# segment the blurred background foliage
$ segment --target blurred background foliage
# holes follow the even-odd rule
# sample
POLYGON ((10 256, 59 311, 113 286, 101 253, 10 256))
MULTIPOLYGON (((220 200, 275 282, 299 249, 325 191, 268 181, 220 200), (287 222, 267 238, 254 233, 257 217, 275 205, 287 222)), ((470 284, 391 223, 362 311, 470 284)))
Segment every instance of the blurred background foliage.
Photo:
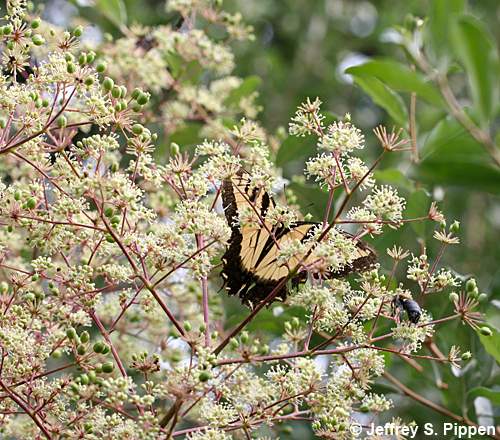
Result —
MULTIPOLYGON (((263 110, 258 118, 263 126, 277 135, 276 159, 304 211, 318 216, 324 205, 324 195, 293 176, 301 174, 305 160, 315 152, 313 142, 286 138, 287 122, 298 104, 308 97, 320 97, 333 117, 350 112, 354 122, 367 133, 367 162, 380 154, 371 130, 379 124, 402 127, 409 133, 412 116, 418 158, 409 152, 385 159, 377 172, 378 179, 396 186, 408 200, 407 218, 425 215, 432 199, 436 199, 450 221, 461 221, 461 246, 455 246, 445 254, 443 264, 450 264, 465 278, 474 274, 481 290, 488 294, 489 302, 482 306, 491 326, 500 327, 500 247, 497 241, 500 235, 500 138, 497 134, 499 127, 499 76, 498 50, 500 7, 498 0, 409 0, 402 2, 387 0, 224 0, 225 9, 242 12, 245 20, 255 28, 255 43, 239 43, 234 47, 237 61, 235 75, 249 77, 248 90, 258 89, 263 110), (443 89, 449 86, 455 100, 455 108, 443 97, 443 89), (419 48, 426 57, 423 66, 416 57, 419 48)), ((437 345, 470 347, 474 357, 461 372, 421 362, 418 370, 399 359, 391 360, 394 374, 409 387, 456 412, 483 417, 482 422, 488 424, 500 416, 499 362, 500 358, 500 340, 498 332, 486 342, 462 329, 460 324, 450 323, 440 328, 435 341, 437 345), (475 400, 478 396, 487 396, 489 401, 475 400)), ((97 24, 101 31, 120 37, 120 24, 156 25, 175 22, 177 16, 166 14, 164 1, 106 0, 45 0, 45 19, 64 26, 79 16, 97 24)), ((395 241, 418 255, 425 246, 432 261, 439 250, 433 242, 431 226, 406 226, 375 241, 379 251, 395 241)), ((395 414, 418 423, 443 421, 443 416, 394 393, 395 414)), ((252 325, 279 334, 282 328, 279 319, 288 320, 288 311, 278 319, 266 310, 252 325)), ((441 316, 452 307, 447 297, 426 297, 424 307, 441 316)), ((281 432, 282 438, 307 438, 306 428, 298 428, 293 432, 281 432)), ((184 131, 183 136, 166 133, 162 141, 197 139, 184 131)), ((381 382, 378 387, 390 393, 394 391, 390 384, 381 382)), ((236 321, 241 310, 232 304, 236 321)))

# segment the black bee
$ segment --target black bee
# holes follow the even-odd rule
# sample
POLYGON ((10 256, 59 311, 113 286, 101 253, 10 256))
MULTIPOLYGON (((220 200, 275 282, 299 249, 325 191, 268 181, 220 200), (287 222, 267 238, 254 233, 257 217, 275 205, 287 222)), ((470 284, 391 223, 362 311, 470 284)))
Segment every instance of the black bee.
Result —
POLYGON ((411 323, 416 324, 419 322, 422 312, 422 311, 418 303, 414 300, 405 298, 401 296, 397 296, 393 301, 393 307, 395 310, 398 309, 406 312, 408 319, 411 323))

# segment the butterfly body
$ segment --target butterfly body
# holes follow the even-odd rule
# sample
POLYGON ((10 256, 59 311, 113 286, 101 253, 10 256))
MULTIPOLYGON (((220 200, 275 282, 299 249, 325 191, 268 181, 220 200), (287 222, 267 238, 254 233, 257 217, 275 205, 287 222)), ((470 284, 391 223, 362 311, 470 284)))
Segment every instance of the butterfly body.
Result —
MULTIPOLYGON (((275 207, 275 202, 266 191, 252 187, 247 177, 241 174, 223 182, 222 197, 226 218, 232 230, 229 247, 222 259, 223 265, 222 276, 226 284, 226 289, 230 295, 238 295, 243 303, 252 306, 263 300, 281 283, 281 287, 273 298, 284 301, 288 292, 287 283, 283 283, 284 278, 293 286, 307 280, 307 272, 300 268, 314 263, 309 251, 314 245, 314 241, 310 239, 318 229, 319 224, 312 222, 296 222, 287 227, 281 224, 273 224, 266 219, 268 210, 275 207), (287 245, 290 240, 306 245, 306 252, 294 255, 284 262, 279 257, 281 248, 287 245), (240 225, 240 213, 244 210, 251 213, 258 219, 248 225, 240 225)), ((329 272, 323 276, 329 278, 338 278, 354 271, 363 271, 372 266, 376 260, 375 253, 360 240, 356 245, 357 258, 349 266, 335 272, 329 272)))

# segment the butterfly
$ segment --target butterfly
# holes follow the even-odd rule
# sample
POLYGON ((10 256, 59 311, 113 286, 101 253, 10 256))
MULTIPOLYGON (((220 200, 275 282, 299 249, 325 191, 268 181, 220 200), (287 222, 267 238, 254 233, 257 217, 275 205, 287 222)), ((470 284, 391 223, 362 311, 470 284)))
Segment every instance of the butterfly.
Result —
MULTIPOLYGON (((269 209, 276 207, 273 198, 265 191, 252 185, 248 177, 242 172, 222 183, 222 200, 226 219, 232 231, 228 248, 222 259, 223 266, 221 275, 225 282, 225 287, 229 295, 237 295, 243 303, 252 307, 264 299, 286 278, 290 278, 291 284, 295 286, 307 279, 307 274, 304 270, 292 274, 290 271, 300 265, 305 266, 313 262, 313 256, 306 253, 293 256, 283 265, 278 258, 281 246, 290 240, 297 240, 303 243, 312 237, 320 224, 312 222, 297 222, 287 227, 280 224, 274 225, 265 219, 269 209), (255 222, 250 225, 239 226, 239 213, 251 210, 259 217, 260 222, 255 222)), ((361 272, 369 269, 376 263, 376 253, 362 241, 355 240, 355 247, 357 254, 351 264, 337 271, 327 273, 325 278, 339 278, 354 272, 361 272)), ((288 283, 284 283, 274 298, 283 301, 288 293, 288 283)), ((344 235, 354 239, 352 235, 342 231, 344 235)))

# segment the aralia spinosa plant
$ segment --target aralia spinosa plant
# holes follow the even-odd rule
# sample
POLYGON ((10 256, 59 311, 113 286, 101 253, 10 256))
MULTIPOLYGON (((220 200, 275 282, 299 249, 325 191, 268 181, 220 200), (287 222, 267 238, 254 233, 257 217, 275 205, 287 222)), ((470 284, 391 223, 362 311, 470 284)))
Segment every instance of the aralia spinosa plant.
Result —
MULTIPOLYGON (((297 268, 308 273, 308 280, 289 295, 284 305, 273 303, 272 293, 234 325, 226 312, 226 297, 220 292, 219 260, 230 238, 230 228, 220 210, 220 183, 245 168, 254 187, 271 190, 280 173, 272 163, 277 138, 268 135, 253 118, 259 111, 254 95, 237 96, 243 80, 229 75, 235 62, 228 43, 215 42, 203 29, 196 28, 196 17, 224 29, 229 40, 248 38, 252 30, 211 2, 168 2, 182 19, 182 26, 157 29, 131 29, 125 37, 94 48, 83 48, 82 27, 60 32, 27 11, 23 2, 11 2, 2 28, 2 73, 0 77, 0 224, 0 428, 4 438, 167 439, 277 438, 283 423, 309 423, 319 438, 352 438, 349 428, 363 412, 380 419, 393 403, 386 396, 370 391, 374 381, 383 375, 395 384, 402 384, 386 370, 384 353, 413 362, 421 360, 456 366, 471 356, 453 345, 446 356, 431 340, 441 324, 457 319, 486 334, 478 308, 481 297, 473 279, 464 284, 451 271, 440 266, 444 249, 457 243, 458 224, 448 226, 435 204, 418 218, 405 218, 405 201, 392 186, 378 186, 372 172, 381 159, 368 166, 355 154, 364 147, 364 137, 349 118, 325 125, 319 99, 303 102, 289 125, 290 135, 317 137, 318 154, 306 164, 306 174, 330 194, 314 250, 315 264, 297 268), (357 239, 376 236, 415 220, 436 222, 435 238, 443 248, 432 262, 424 252, 413 256, 396 245, 387 251, 393 262, 392 268, 379 267, 346 279, 322 279, 321 274, 330 267, 342 267, 351 262, 352 241, 337 233, 339 228, 350 228, 357 239), (160 120, 167 131, 193 120, 200 124, 204 140, 190 153, 173 143, 168 161, 154 156, 160 140, 145 125, 160 120), (448 292, 452 304, 444 316, 435 317, 424 311, 417 325, 392 308, 395 297, 417 299, 448 292), (245 329, 269 306, 277 313, 292 306, 301 312, 284 321, 280 337, 245 329), (211 82, 197 82, 191 69, 205 69, 213 74, 211 82), (328 355, 328 367, 321 370, 318 355, 328 355), (406 280, 395 278, 406 263, 406 280), (133 55, 144 54, 145 60, 139 67, 133 55)), ((396 154, 407 149, 400 133, 389 133, 382 126, 376 130, 383 155, 396 154)), ((268 217, 272 222, 286 224, 302 218, 294 205, 279 204, 268 217)), ((411 397, 467 424, 475 423, 415 394, 411 397)), ((291 240, 280 251, 280 262, 300 251, 303 243, 291 240)), ((244 211, 239 222, 260 222, 244 211)), ((411 422, 393 419, 395 425, 411 422)))

